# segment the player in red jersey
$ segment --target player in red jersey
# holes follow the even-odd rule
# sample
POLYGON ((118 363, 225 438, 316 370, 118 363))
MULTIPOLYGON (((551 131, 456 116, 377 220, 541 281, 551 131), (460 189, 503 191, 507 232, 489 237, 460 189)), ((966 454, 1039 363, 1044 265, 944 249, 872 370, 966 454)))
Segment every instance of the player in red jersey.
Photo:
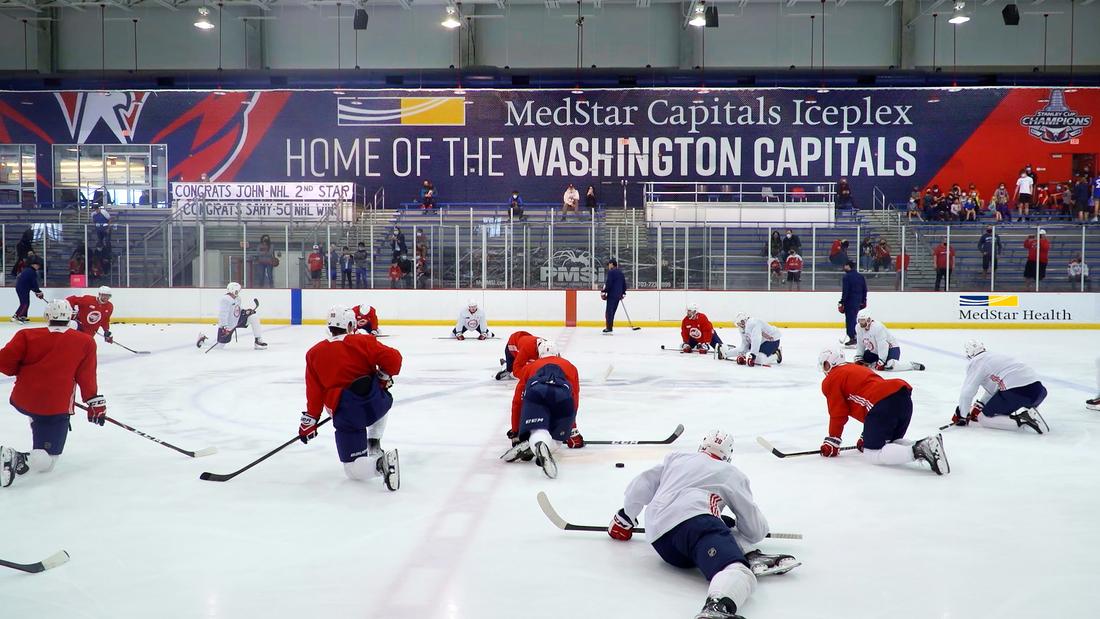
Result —
POLYGON ((505 357, 500 360, 502 367, 494 376, 497 381, 510 376, 516 378, 521 370, 530 362, 538 358, 537 343, 543 339, 524 331, 517 331, 508 338, 505 347, 505 357))
POLYGON ((66 299, 74 310, 78 330, 94 337, 98 330, 102 327, 104 339, 108 343, 113 343, 113 337, 110 328, 110 322, 113 311, 113 305, 110 300, 112 293, 111 289, 105 285, 98 288, 97 295, 76 295, 70 296, 66 299))
POLYGON ((943 448, 942 435, 926 437, 914 442, 903 439, 912 415, 911 385, 900 379, 884 379, 869 368, 861 365, 846 363, 840 350, 826 349, 819 356, 819 365, 826 375, 821 386, 822 392, 826 397, 830 419, 829 434, 823 441, 819 451, 825 458, 839 455, 842 432, 849 417, 864 423, 864 430, 856 446, 872 464, 898 465, 921 460, 926 461, 937 474, 943 475, 951 471, 943 448))
POLYGON ((584 443, 577 431, 575 421, 579 403, 579 379, 576 367, 559 355, 556 345, 551 340, 541 340, 538 345, 539 359, 528 364, 519 373, 512 403, 512 423, 507 435, 513 446, 500 458, 509 462, 534 460, 548 478, 556 478, 557 467, 553 454, 563 441, 570 448, 583 447, 584 443))
POLYGON ((686 311, 686 316, 682 319, 681 328, 682 341, 681 352, 685 353, 696 352, 703 354, 710 352, 712 348, 717 351, 719 359, 724 359, 724 353, 722 349, 723 342, 717 333, 708 317, 704 314, 698 311, 698 306, 694 303, 687 306, 686 311))
POLYGON ((337 450, 347 476, 354 480, 366 480, 381 474, 386 488, 395 492, 400 486, 398 450, 382 450, 380 442, 386 423, 386 416, 393 403, 389 390, 402 365, 402 356, 398 351, 382 344, 373 336, 355 334, 357 323, 355 312, 339 305, 330 309, 328 320, 329 337, 311 348, 306 355, 306 408, 300 419, 299 436, 304 444, 317 435, 316 426, 324 410, 332 416, 337 450))
POLYGON ((374 307, 366 303, 353 307, 357 323, 357 328, 359 332, 377 336, 379 333, 379 321, 374 307))
POLYGON ((44 473, 52 470, 65 446, 74 399, 74 386, 78 386, 85 401, 88 421, 102 426, 105 422, 106 406, 104 397, 97 394, 96 361, 96 345, 90 336, 68 328, 74 311, 66 300, 54 299, 46 308, 47 327, 21 330, 0 350, 0 372, 17 378, 9 400, 16 410, 30 419, 33 446, 31 452, 20 452, 10 447, 0 446, 0 487, 9 487, 16 477, 31 471, 44 473))

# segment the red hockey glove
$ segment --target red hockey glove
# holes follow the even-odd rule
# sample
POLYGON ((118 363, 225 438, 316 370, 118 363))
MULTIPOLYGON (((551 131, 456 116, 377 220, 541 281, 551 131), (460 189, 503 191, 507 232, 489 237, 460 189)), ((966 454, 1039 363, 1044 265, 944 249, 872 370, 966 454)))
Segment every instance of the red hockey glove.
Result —
POLYGON ((984 409, 984 404, 980 401, 975 401, 972 405, 971 410, 969 414, 969 421, 973 422, 977 422, 984 409))
POLYGON ((566 444, 567 448, 574 449, 583 448, 585 444, 583 437, 579 432, 577 428, 573 428, 570 435, 565 444, 566 444))
POLYGON ((839 455, 839 450, 841 443, 841 438, 829 436, 824 439, 820 447, 820 454, 824 457, 835 457, 839 455))
POLYGON ((747 356, 746 361, 746 365, 750 367, 756 366, 755 365, 755 358, 756 358, 755 354, 751 353, 747 356))
POLYGON ((626 513, 624 509, 620 509, 613 517, 608 529, 609 536, 615 540, 626 541, 631 540, 635 524, 626 513))
POLYGON ((104 336, 105 341, 110 344, 113 344, 114 342, 112 333, 108 330, 105 330, 103 334, 104 336))
POLYGON ((606 301, 608 298, 608 296, 606 292, 601 292, 601 300, 602 300, 606 301))
POLYGON ((856 443, 856 447, 859 452, 863 453, 864 451, 864 439, 862 435, 858 438, 858 439, 856 443))
POLYGON ((299 438, 303 443, 306 443, 317 436, 317 432, 316 428, 318 419, 303 411, 301 415, 300 424, 298 432, 299 438))
POLYGON ((747 363, 747 357, 743 354, 738 354, 735 360, 738 365, 746 365, 747 363))
POLYGON ((36 297, 41 300, 44 299, 44 292, 43 294, 40 290, 39 292, 35 292, 36 297))
POLYGON ((106 423, 106 402, 104 397, 100 395, 94 395, 85 402, 87 409, 87 418, 89 422, 102 426, 106 423))
POLYGON ((487 337, 487 335, 483 333, 479 333, 478 340, 485 340, 487 337))
POLYGON ((881 361, 876 362, 874 366, 874 369, 878 371, 882 371, 886 368, 885 362, 881 361))
POLYGON ((689 353, 691 350, 691 345, 688 343, 683 343, 681 347, 681 352, 684 353, 689 353))
POLYGON ((708 344, 702 343, 696 346, 696 351, 700 354, 706 354, 710 352, 710 348, 708 344))
POLYGON ((465 338, 464 334, 460 333, 458 334, 456 334, 456 339, 461 341, 465 339, 465 338))

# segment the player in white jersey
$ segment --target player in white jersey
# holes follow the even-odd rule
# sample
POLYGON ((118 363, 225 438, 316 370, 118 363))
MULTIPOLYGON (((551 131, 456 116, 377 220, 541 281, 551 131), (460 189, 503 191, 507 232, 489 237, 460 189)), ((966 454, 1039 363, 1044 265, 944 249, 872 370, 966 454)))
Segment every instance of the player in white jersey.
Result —
MULTIPOLYGON (((219 302, 219 307, 217 341, 211 348, 220 348, 231 341, 234 331, 239 328, 249 327, 253 332, 255 349, 266 349, 267 345, 262 338, 262 329, 260 320, 256 314, 256 309, 241 309, 240 295, 241 287, 238 282, 230 282, 226 288, 226 294, 222 296, 219 302)), ((196 345, 201 348, 208 337, 201 333, 196 345)))
MULTIPOLYGON (((1100 394, 1096 397, 1086 401, 1086 408, 1092 410, 1100 411, 1100 394)), ((1098 393, 1100 393, 1100 358, 1096 359, 1097 371, 1097 383, 1098 393)), ((1100 177, 1098 177, 1098 182, 1100 182, 1100 177)))
POLYGON ((1026 425, 1039 434, 1049 431, 1049 427, 1037 409, 1047 395, 1047 391, 1031 368, 1023 363, 1004 354, 987 352, 983 343, 970 339, 965 345, 965 354, 970 361, 959 398, 959 402, 951 421, 956 425, 963 426, 975 421, 984 426, 998 429, 1013 430, 1026 425), (974 399, 979 387, 985 392, 983 396, 974 399))
POLYGON ((747 476, 730 462, 733 450, 733 436, 716 429, 705 436, 697 453, 679 452, 668 454, 662 463, 641 473, 627 486, 623 507, 613 517, 607 533, 614 539, 624 541, 631 539, 634 527, 644 507, 646 512, 646 535, 657 553, 669 564, 682 568, 697 567, 710 582, 707 599, 696 619, 734 619, 738 608, 742 607, 755 587, 757 576, 785 573, 801 564, 790 555, 763 555, 759 550, 743 551, 764 539, 769 531, 766 519, 754 501, 747 476), (723 507, 729 507, 737 520, 721 515, 723 507))
POLYGON ((925 371, 925 366, 918 362, 900 361, 901 351, 897 341, 889 330, 881 323, 875 320, 868 309, 864 308, 857 313, 856 353, 854 361, 873 368, 878 371, 925 371))
POLYGON ((479 307, 477 302, 472 298, 468 300, 466 307, 460 311, 452 336, 459 340, 465 340, 465 332, 470 331, 474 331, 478 333, 478 340, 484 340, 494 335, 489 331, 484 311, 479 307))
POLYGON ((733 360, 740 365, 754 366, 758 364, 765 365, 780 364, 783 358, 780 343, 781 333, 779 329, 760 319, 751 317, 747 313, 741 312, 736 315, 735 322, 740 331, 741 342, 738 348, 731 353, 727 354, 727 358, 733 360))

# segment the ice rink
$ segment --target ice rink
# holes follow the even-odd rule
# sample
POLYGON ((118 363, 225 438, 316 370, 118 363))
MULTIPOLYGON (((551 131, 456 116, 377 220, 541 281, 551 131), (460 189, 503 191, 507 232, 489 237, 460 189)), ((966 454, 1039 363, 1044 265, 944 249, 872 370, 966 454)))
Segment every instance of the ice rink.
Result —
MULTIPOLYGON (((118 325, 117 341, 154 352, 142 357, 100 342, 100 382, 110 416, 189 450, 215 446, 218 454, 193 460, 113 426, 97 427, 76 416, 65 453, 52 474, 22 476, 0 494, 0 559, 31 563, 64 548, 73 556, 68 564, 36 576, 0 569, 0 618, 350 618, 469 619, 579 617, 638 619, 692 618, 704 601, 707 582, 696 572, 666 566, 641 536, 622 544, 601 533, 565 533, 552 526, 535 503, 536 492, 545 490, 563 516, 575 523, 605 525, 620 506, 626 482, 672 450, 694 450, 704 432, 718 426, 737 436, 734 463, 749 475, 757 501, 775 531, 802 533, 802 541, 764 541, 763 551, 795 554, 804 564, 789 574, 764 578, 742 612, 748 619, 1094 617, 1100 614, 1100 533, 1099 529, 1100 413, 1085 411, 1082 401, 1096 394, 1095 365, 1100 339, 1096 331, 897 331, 905 358, 924 362, 929 371, 897 375, 913 384, 916 407, 908 437, 920 438, 950 420, 965 366, 961 343, 976 334, 992 349, 1029 359, 1051 392, 1041 410, 1053 431, 1043 436, 970 427, 946 429, 943 437, 953 473, 940 478, 925 467, 873 467, 851 451, 829 461, 817 456, 779 460, 755 444, 760 435, 789 450, 817 448, 828 427, 816 355, 841 334, 834 330, 784 330, 782 366, 758 369, 658 349, 679 344, 679 329, 622 330, 607 338, 594 329, 529 328, 535 334, 555 338, 583 378, 578 426, 587 439, 662 439, 682 422, 687 431, 669 446, 594 446, 559 453, 559 478, 549 481, 535 465, 502 463, 513 383, 492 380, 510 328, 495 327, 499 340, 446 342, 447 327, 382 327, 405 357, 383 445, 401 450, 402 488, 397 493, 345 479, 328 425, 309 446, 296 445, 227 483, 199 481, 201 471, 232 472, 293 436, 304 404, 304 353, 325 334, 321 326, 268 327, 266 351, 253 351, 250 337, 209 355, 195 349, 196 325, 118 325)), ((31 444, 26 420, 7 406, 0 415, 0 442, 25 451, 31 444)), ((861 425, 849 422, 844 444, 853 444, 861 425)), ((0 337, 6 341, 18 327, 6 324, 0 337)), ((719 330, 729 343, 737 330, 719 330)))

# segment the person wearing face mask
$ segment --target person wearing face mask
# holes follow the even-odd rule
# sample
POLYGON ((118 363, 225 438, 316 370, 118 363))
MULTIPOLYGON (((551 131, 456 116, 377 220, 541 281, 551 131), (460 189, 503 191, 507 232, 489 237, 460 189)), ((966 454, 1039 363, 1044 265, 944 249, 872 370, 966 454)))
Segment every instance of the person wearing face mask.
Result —
POLYGON ((525 220, 526 218, 523 207, 523 200, 520 196, 518 190, 513 190, 509 202, 509 207, 512 219, 525 220))

